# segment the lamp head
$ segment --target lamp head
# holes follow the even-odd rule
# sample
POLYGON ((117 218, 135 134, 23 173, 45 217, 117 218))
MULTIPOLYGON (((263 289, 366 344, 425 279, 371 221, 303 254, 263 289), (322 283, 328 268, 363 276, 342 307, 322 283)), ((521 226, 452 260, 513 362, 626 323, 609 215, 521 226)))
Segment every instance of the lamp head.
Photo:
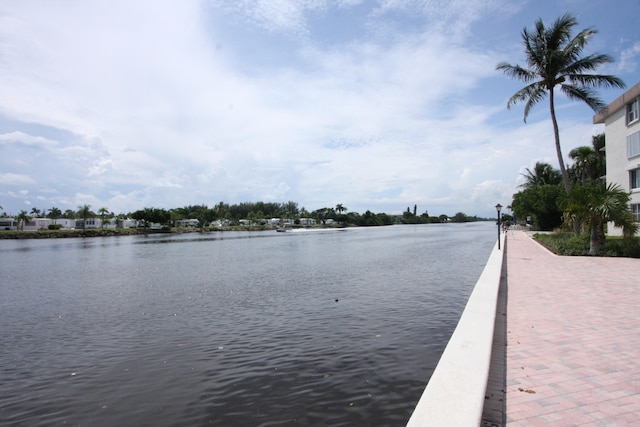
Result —
POLYGON ((497 204, 495 207, 498 213, 500 213, 502 206, 503 205, 497 204))

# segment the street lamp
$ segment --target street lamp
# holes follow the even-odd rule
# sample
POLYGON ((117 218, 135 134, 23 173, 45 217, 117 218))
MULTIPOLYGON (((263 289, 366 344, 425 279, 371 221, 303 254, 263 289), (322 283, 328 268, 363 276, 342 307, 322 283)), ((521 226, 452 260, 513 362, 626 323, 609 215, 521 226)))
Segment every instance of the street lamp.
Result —
POLYGON ((498 235, 498 248, 500 251, 500 225, 501 227, 500 220, 500 214, 502 206, 499 204, 498 203, 495 207, 497 211, 497 217, 498 235))

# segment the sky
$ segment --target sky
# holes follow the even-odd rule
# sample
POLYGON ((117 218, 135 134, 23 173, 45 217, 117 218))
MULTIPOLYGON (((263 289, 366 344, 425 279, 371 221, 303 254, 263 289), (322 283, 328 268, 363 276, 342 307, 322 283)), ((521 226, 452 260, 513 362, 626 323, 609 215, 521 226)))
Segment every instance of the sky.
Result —
MULTIPOLYGON (((541 18, 549 25, 564 13, 574 14, 579 22, 576 31, 589 27, 599 30, 584 53, 607 53, 616 60, 597 72, 622 77, 629 89, 640 80, 640 0, 180 0, 59 0, 3 0, 0 4, 0 203, 5 213, 16 216, 21 210, 76 209, 85 204, 123 214, 147 207, 168 209, 202 204, 293 201, 310 211, 342 204, 348 211, 396 214, 417 206, 418 214, 495 216, 495 204, 509 205, 523 180, 522 173, 540 160, 558 166, 547 102, 537 105, 524 123, 522 104, 506 110, 507 99, 524 85, 495 70, 498 62, 526 65, 521 37, 522 30, 541 18)), ((559 96, 556 104, 565 161, 571 148, 591 144, 591 136, 604 131, 603 125, 593 125, 593 111, 586 105, 559 96)), ((598 91, 607 105, 622 94, 622 89, 598 91)))

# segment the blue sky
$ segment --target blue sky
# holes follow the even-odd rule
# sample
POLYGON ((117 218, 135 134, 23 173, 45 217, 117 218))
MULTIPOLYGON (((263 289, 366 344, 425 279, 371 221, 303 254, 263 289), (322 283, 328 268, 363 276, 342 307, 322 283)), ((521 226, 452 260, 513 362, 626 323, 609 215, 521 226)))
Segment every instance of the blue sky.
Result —
MULTIPOLYGON (((499 61, 524 64, 520 33, 540 17, 549 23, 566 12, 575 14, 582 28, 593 27, 600 31, 588 45, 588 52, 609 53, 617 62, 598 71, 622 77, 629 88, 639 81, 640 37, 639 0, 562 0, 555 1, 473 0, 334 0, 238 0, 68 1, 4 0, 0 6, 0 206, 10 215, 34 208, 75 209, 84 204, 121 213, 148 207, 171 208, 194 204, 238 203, 249 201, 297 202, 309 211, 341 203, 351 211, 399 213, 417 204, 419 213, 494 216, 496 203, 508 205, 522 180, 521 173, 541 160, 557 166, 547 103, 538 105, 523 124, 521 105, 506 111, 506 100, 523 85, 494 70, 499 61)), ((574 147, 591 144, 591 136, 604 130, 592 122, 593 113, 587 106, 559 98, 557 105, 564 155, 574 147)), ((621 95, 620 89, 599 92, 606 104, 621 95)))

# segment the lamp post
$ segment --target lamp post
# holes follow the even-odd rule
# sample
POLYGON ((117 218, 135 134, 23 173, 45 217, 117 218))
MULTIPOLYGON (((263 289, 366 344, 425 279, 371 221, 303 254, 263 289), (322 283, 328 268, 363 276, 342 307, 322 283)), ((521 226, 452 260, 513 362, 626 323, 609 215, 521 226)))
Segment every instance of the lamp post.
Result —
POLYGON ((495 207, 497 211, 497 217, 498 235, 498 248, 500 251, 500 225, 501 227, 500 220, 500 214, 502 206, 499 204, 498 203, 495 207))

